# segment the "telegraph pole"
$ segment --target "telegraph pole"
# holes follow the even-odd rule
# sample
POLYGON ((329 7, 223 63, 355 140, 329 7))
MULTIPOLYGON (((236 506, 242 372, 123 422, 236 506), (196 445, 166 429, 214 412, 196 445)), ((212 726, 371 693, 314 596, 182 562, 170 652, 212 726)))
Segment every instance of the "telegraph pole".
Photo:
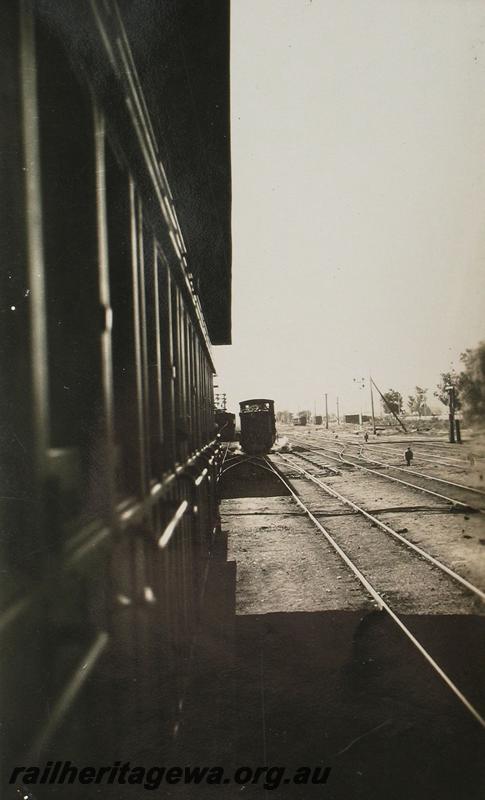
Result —
POLYGON ((460 419, 456 417, 455 418, 456 439, 456 442, 460 444, 462 443, 461 434, 461 426, 460 419))
POLYGON ((448 393, 449 397, 449 443, 455 443, 455 391, 454 386, 450 385, 450 386, 445 387, 448 393))
POLYGON ((325 413, 326 421, 325 426, 328 431, 329 426, 328 413, 328 406, 327 393, 325 393, 325 413))
POLYGON ((336 399, 337 415, 337 423, 340 424, 339 407, 339 398, 338 395, 336 399))
POLYGON ((370 389, 371 403, 371 407, 373 426, 373 430, 374 436, 376 433, 376 424, 375 417, 374 402, 373 391, 372 382, 372 378, 370 375, 370 389))
MULTIPOLYGON (((365 378, 363 377, 361 378, 353 378, 353 382, 361 389, 365 389, 365 378)), ((359 421, 359 425, 361 429, 363 425, 362 402, 362 398, 360 395, 360 402, 359 421)))
POLYGON ((374 387, 378 392, 385 405, 393 415, 402 428, 407 434, 407 430, 404 424, 397 414, 389 404, 373 379, 371 379, 374 387))

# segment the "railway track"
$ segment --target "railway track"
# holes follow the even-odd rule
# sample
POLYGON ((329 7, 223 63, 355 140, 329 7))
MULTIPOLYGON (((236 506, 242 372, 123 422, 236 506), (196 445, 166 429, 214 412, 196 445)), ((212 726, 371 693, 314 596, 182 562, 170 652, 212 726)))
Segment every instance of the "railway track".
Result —
MULTIPOLYGON (((421 449, 421 443, 410 441, 404 443, 413 447, 419 454, 419 460, 436 465, 442 465, 460 469, 469 467, 469 461, 462 458, 444 458, 431 451, 421 449)), ((347 445, 363 450, 371 448, 384 454, 398 457, 402 460, 402 450, 393 447, 389 445, 376 442, 370 442, 352 441, 349 439, 344 439, 347 445)))
MULTIPOLYGON (((473 604, 482 604, 485 600, 484 592, 421 548, 414 545, 369 512, 341 494, 299 465, 294 458, 279 454, 276 458, 276 466, 267 456, 262 461, 262 466, 275 474, 290 494, 294 501, 349 569, 380 610, 386 613, 409 641, 421 654, 438 676, 480 726, 485 730, 485 718, 477 707, 460 689, 454 680, 436 661, 423 642, 419 641, 389 602, 389 596, 397 594, 392 590, 393 568, 389 568, 389 585, 383 589, 377 587, 374 573, 377 549, 380 561, 386 560, 392 549, 398 548, 399 570, 403 570, 406 561, 406 569, 415 575, 429 573, 426 580, 438 586, 444 579, 447 583, 446 590, 460 602, 470 603, 471 614, 475 609, 473 604), (322 514, 315 506, 311 508, 308 501, 296 492, 292 482, 297 477, 318 488, 337 503, 334 521, 326 520, 324 526, 318 516, 322 514), (341 519, 338 515, 338 504, 351 509, 356 514, 352 521, 352 536, 345 536, 341 530, 341 519), (293 471, 291 477, 282 473, 285 465, 293 471), (378 543, 376 531, 380 531, 378 543), (387 534, 384 539, 381 532, 387 534)), ((396 564, 396 551, 392 557, 396 564)))
MULTIPOLYGON (((470 453, 466 458, 455 454, 455 450, 451 456, 446 449, 453 446, 443 442, 438 443, 409 439, 390 442, 373 440, 366 442, 361 439, 339 434, 338 442, 345 448, 351 447, 361 450, 378 451, 384 455, 398 458, 402 461, 404 446, 410 445, 415 451, 420 461, 432 464, 437 467, 443 466, 459 470, 469 469, 474 463, 485 461, 485 456, 470 453), (394 445, 403 445, 400 449, 394 445)), ((291 433, 302 441, 310 439, 315 443, 320 444, 324 442, 330 445, 337 443, 334 439, 322 434, 318 435, 314 432, 307 431, 303 437, 300 431, 291 433)))
MULTIPOLYGON (((391 461, 398 458, 402 464, 403 451, 383 443, 355 441, 346 439, 339 441, 345 445, 344 450, 348 447, 354 448, 359 451, 359 456, 371 460, 376 460, 376 454, 380 459, 381 463, 385 463, 389 465, 398 467, 399 465, 391 461), (391 460, 383 461, 386 457, 391 460), (367 451, 368 455, 364 455, 367 451)), ((472 460, 459 458, 454 459, 442 458, 434 453, 421 449, 422 443, 418 443, 410 441, 405 443, 407 445, 412 445, 419 461, 428 464, 432 464, 436 469, 445 468, 451 469, 460 473, 467 471, 477 461, 483 460, 478 456, 473 456, 472 460)), ((475 486, 474 490, 485 496, 485 491, 475 486)))
POLYGON ((426 551, 414 544, 370 512, 354 502, 349 498, 345 496, 299 465, 295 463, 294 458, 289 458, 284 455, 279 456, 305 477, 321 488, 329 495, 337 499, 347 506, 351 508, 368 520, 374 525, 399 541, 406 547, 412 550, 435 566, 440 569, 475 595, 483 602, 485 602, 485 592, 467 580, 426 551))
POLYGON ((474 511, 483 514, 485 513, 485 492, 476 488, 442 478, 419 472, 411 468, 394 466, 388 463, 375 460, 371 461, 362 456, 350 456, 344 457, 345 445, 338 450, 319 444, 315 444, 307 440, 297 439, 310 452, 322 453, 324 457, 341 464, 349 466, 394 482, 445 501, 458 510, 474 511), (412 480, 404 480, 400 475, 412 476, 412 480))

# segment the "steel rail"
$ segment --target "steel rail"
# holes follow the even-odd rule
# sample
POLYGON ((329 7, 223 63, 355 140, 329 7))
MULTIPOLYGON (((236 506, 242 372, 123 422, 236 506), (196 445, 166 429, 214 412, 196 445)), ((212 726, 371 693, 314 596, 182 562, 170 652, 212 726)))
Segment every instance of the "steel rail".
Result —
POLYGON ((361 514, 383 530, 402 542, 406 546, 414 551, 447 574, 485 602, 485 593, 453 570, 427 552, 404 537, 385 523, 332 488, 292 461, 286 456, 280 454, 281 457, 294 468, 299 471, 329 494, 342 502, 361 514))
POLYGON ((229 464, 221 469, 221 476, 230 470, 244 463, 251 461, 251 456, 246 456, 239 459, 233 461, 229 464))
MULTIPOLYGON (((358 456, 349 456, 350 458, 355 457, 359 457, 377 464, 410 474, 413 474, 423 478, 445 484, 477 494, 485 496, 485 491, 459 483, 445 479, 424 474, 412 469, 406 468, 380 461, 374 458, 368 458, 363 453, 364 447, 377 447, 377 443, 371 443, 353 442, 349 440, 345 440, 340 455, 344 452, 347 446, 359 447, 361 452, 358 456)), ((397 453, 397 450, 384 450, 384 452, 391 453, 397 453)), ((451 461, 441 461, 456 467, 451 461)), ((457 466, 467 466, 464 461, 457 466)), ((421 456, 425 461, 432 461, 432 459, 428 459, 421 456)), ((332 450, 329 452, 337 452, 332 450)))
MULTIPOLYGON (((353 441, 350 439, 340 439, 350 446, 359 447, 374 447, 386 453, 401 453, 401 451, 395 447, 396 442, 382 442, 370 441, 366 442, 358 441, 353 441)), ((466 467, 469 463, 466 459, 462 458, 451 459, 443 458, 438 455, 430 453, 426 455, 420 450, 419 455, 422 460, 434 463, 439 462, 447 465, 459 467, 466 467)), ((415 446, 419 446, 426 443, 416 442, 405 442, 405 444, 409 444, 415 446)))
MULTIPOLYGON (((460 468, 469 466, 469 462, 464 459, 456 459, 454 460, 443 458, 439 456, 433 456, 431 453, 425 454, 419 451, 419 456, 421 460, 436 464, 442 464, 460 468)), ((385 445, 381 445, 375 442, 368 442, 364 444, 355 442, 352 444, 355 446, 361 445, 363 447, 379 448, 383 453, 391 455, 396 454, 400 454, 403 452, 397 448, 389 447, 385 445)))
POLYGON ((355 576, 367 590, 378 606, 380 610, 384 610, 427 661, 442 680, 455 695, 462 704, 481 726, 485 730, 485 719, 460 690, 407 627, 365 576, 352 561, 324 527, 297 495, 290 485, 265 457, 266 463, 287 489, 297 504, 325 537, 328 542, 347 565, 355 576))
POLYGON ((360 457, 373 462, 373 463, 388 467, 395 470, 402 471, 408 474, 412 474, 429 480, 434 481, 448 485, 474 493, 485 496, 485 491, 459 483, 445 479, 425 474, 413 469, 409 469, 373 459, 368 459, 362 452, 360 457))
MULTIPOLYGON (((429 480, 434 481, 448 485, 474 493, 485 496, 485 491, 459 483, 438 477, 425 474, 413 469, 406 468, 391 464, 387 462, 380 461, 374 458, 370 458, 364 454, 364 448, 371 446, 377 446, 373 443, 364 444, 360 442, 354 442, 348 441, 344 446, 340 454, 341 456, 347 446, 359 447, 360 451, 358 456, 354 456, 350 455, 350 457, 362 458, 372 463, 391 468, 392 469, 419 476, 429 480)), ((397 450, 384 450, 385 453, 397 453, 397 450)), ((423 459, 427 461, 432 461, 432 459, 423 459)), ((450 464, 453 462, 445 462, 450 464)))
MULTIPOLYGON (((447 502, 454 506, 460 506, 465 510, 473 510, 485 514, 484 510, 474 507, 455 499, 421 486, 416 485, 390 475, 383 473, 360 464, 357 464, 344 458, 340 455, 339 457, 335 456, 328 456, 328 454, 325 456, 362 470, 379 476, 387 480, 393 481, 413 489, 419 491, 429 494, 447 502)), ((309 445, 309 449, 318 450, 327 453, 324 449, 309 445)), ((434 480, 432 477, 428 479, 434 480)))

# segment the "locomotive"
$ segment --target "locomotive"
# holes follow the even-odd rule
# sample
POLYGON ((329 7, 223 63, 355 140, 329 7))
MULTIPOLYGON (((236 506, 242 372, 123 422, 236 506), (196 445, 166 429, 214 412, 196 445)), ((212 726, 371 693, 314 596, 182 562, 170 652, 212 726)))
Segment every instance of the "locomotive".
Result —
POLYGON ((246 453, 257 455, 268 453, 275 441, 276 435, 276 426, 274 410, 274 401, 267 399, 252 399, 240 402, 241 446, 246 453))

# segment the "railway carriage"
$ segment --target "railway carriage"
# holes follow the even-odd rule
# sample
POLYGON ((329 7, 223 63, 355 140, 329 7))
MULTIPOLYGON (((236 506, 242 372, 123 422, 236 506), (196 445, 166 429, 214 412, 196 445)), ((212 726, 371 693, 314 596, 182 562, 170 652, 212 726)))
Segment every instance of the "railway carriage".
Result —
POLYGON ((247 454, 261 454, 268 453, 275 441, 276 435, 276 426, 274 410, 274 401, 266 399, 252 399, 240 402, 241 447, 247 454))
POLYGON ((0 557, 4 588, 0 605, 2 725, 1 747, 7 781, 11 764, 65 757, 92 764, 126 751, 127 739, 139 720, 158 719, 157 741, 169 743, 180 716, 208 562, 217 524, 215 478, 220 445, 214 434, 212 344, 230 344, 229 0, 144 0, 139 4, 110 0, 27 0, 4 5, 0 35, 0 58, 2 82, 0 271, 2 305, 0 314, 2 535, 0 557))
POLYGON ((215 415, 215 421, 217 432, 220 436, 221 440, 227 442, 235 441, 236 428, 235 423, 235 414, 224 410, 216 410, 215 415))

